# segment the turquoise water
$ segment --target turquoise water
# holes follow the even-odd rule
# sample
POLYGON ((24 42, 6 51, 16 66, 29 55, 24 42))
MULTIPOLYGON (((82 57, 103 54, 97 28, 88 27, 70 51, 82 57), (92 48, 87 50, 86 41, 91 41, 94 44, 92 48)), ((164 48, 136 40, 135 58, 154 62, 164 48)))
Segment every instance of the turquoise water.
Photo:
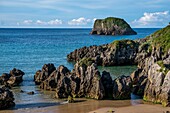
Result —
MULTIPOLYGON (((150 29, 138 28, 134 31, 137 31, 138 35, 120 36, 100 36, 90 35, 89 33, 91 29, 0 29, 0 74, 4 73, 8 73, 11 69, 16 68, 20 69, 25 72, 24 78, 24 82, 20 86, 13 89, 14 91, 17 105, 25 103, 29 103, 49 101, 54 101, 50 95, 46 92, 40 91, 34 84, 33 79, 34 73, 38 70, 42 68, 43 64, 48 63, 54 63, 57 68, 60 64, 67 66, 70 70, 74 67, 72 63, 67 62, 66 57, 70 52, 76 49, 84 46, 97 45, 109 43, 115 40, 128 39, 135 39, 142 38, 152 33, 159 29, 150 29), (21 89, 27 91, 35 91, 36 95, 30 95, 18 93, 21 89)), ((98 67, 102 70, 110 71, 113 78, 114 78, 123 74, 128 75, 137 67, 126 66, 121 67, 98 67)))

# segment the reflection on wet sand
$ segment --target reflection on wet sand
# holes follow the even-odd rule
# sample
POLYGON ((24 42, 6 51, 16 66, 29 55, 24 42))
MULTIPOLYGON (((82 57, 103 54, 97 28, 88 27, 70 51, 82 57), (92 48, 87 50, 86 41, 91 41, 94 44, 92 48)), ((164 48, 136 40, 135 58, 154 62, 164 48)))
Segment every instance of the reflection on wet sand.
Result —
MULTIPOLYGON (((25 107, 19 106, 21 105, 16 105, 17 107, 21 109, 8 110, 4 111, 10 113, 16 113, 31 112, 37 113, 41 112, 56 113, 86 113, 100 108, 107 107, 116 107, 114 108, 122 107, 131 106, 131 100, 98 100, 88 99, 84 99, 80 98, 82 99, 76 99, 77 102, 75 103, 39 103, 29 104, 25 104, 25 107), (40 107, 35 107, 35 106, 39 106, 40 107)), ((135 102, 139 104, 140 103, 141 105, 142 101, 143 100, 138 99, 136 100, 132 100, 135 102)), ((2 111, 3 113, 5 112, 3 111, 2 111)), ((1 113, 1 110, 0 112, 1 113)))

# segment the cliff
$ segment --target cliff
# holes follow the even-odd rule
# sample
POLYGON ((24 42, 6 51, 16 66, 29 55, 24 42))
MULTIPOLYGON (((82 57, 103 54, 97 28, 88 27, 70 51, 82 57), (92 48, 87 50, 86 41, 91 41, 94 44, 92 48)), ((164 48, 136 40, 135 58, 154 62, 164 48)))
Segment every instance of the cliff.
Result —
POLYGON ((101 19, 97 19, 94 24, 93 28, 91 32, 91 34, 102 35, 135 35, 137 34, 130 26, 125 20, 119 18, 111 17, 107 17, 109 18, 101 19))

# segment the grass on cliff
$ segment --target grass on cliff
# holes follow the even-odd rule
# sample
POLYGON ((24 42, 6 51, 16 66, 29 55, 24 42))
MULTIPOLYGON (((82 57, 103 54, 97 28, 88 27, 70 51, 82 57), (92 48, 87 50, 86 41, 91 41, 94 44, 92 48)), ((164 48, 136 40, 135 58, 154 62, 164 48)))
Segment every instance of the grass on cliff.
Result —
POLYGON ((101 26, 101 23, 104 23, 104 25, 102 26, 106 27, 111 28, 113 24, 118 26, 124 29, 124 28, 128 28, 131 26, 125 21, 124 20, 124 19, 112 17, 107 17, 109 18, 101 19, 97 19, 95 22, 95 26, 101 26))
POLYGON ((78 62, 79 66, 84 66, 82 65, 89 66, 93 63, 94 63, 94 60, 91 58, 84 58, 82 59, 78 62))
POLYGON ((165 76, 167 74, 169 70, 164 64, 162 60, 158 60, 160 61, 157 61, 157 64, 162 68, 159 70, 157 70, 163 73, 165 76))
POLYGON ((138 44, 132 40, 116 40, 110 44, 110 47, 115 48, 129 48, 127 47, 131 48, 134 48, 138 46, 138 44))
POLYGON ((151 45, 157 48, 160 48, 161 47, 163 51, 163 53, 167 53, 170 48, 170 25, 168 25, 168 26, 162 29, 157 31, 154 33, 149 37, 146 38, 151 38, 148 40, 151 40, 151 45))

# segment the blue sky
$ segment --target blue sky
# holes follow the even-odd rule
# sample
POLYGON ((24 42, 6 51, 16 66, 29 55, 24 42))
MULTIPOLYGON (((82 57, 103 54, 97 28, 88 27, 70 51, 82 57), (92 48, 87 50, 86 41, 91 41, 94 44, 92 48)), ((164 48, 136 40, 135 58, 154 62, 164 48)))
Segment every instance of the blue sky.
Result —
POLYGON ((170 21, 170 0, 137 0, 139 1, 131 0, 0 0, 0 27, 70 27, 74 27, 79 28, 77 27, 91 28, 93 25, 93 23, 96 18, 117 17, 125 19, 132 27, 163 27, 167 25, 170 21))

